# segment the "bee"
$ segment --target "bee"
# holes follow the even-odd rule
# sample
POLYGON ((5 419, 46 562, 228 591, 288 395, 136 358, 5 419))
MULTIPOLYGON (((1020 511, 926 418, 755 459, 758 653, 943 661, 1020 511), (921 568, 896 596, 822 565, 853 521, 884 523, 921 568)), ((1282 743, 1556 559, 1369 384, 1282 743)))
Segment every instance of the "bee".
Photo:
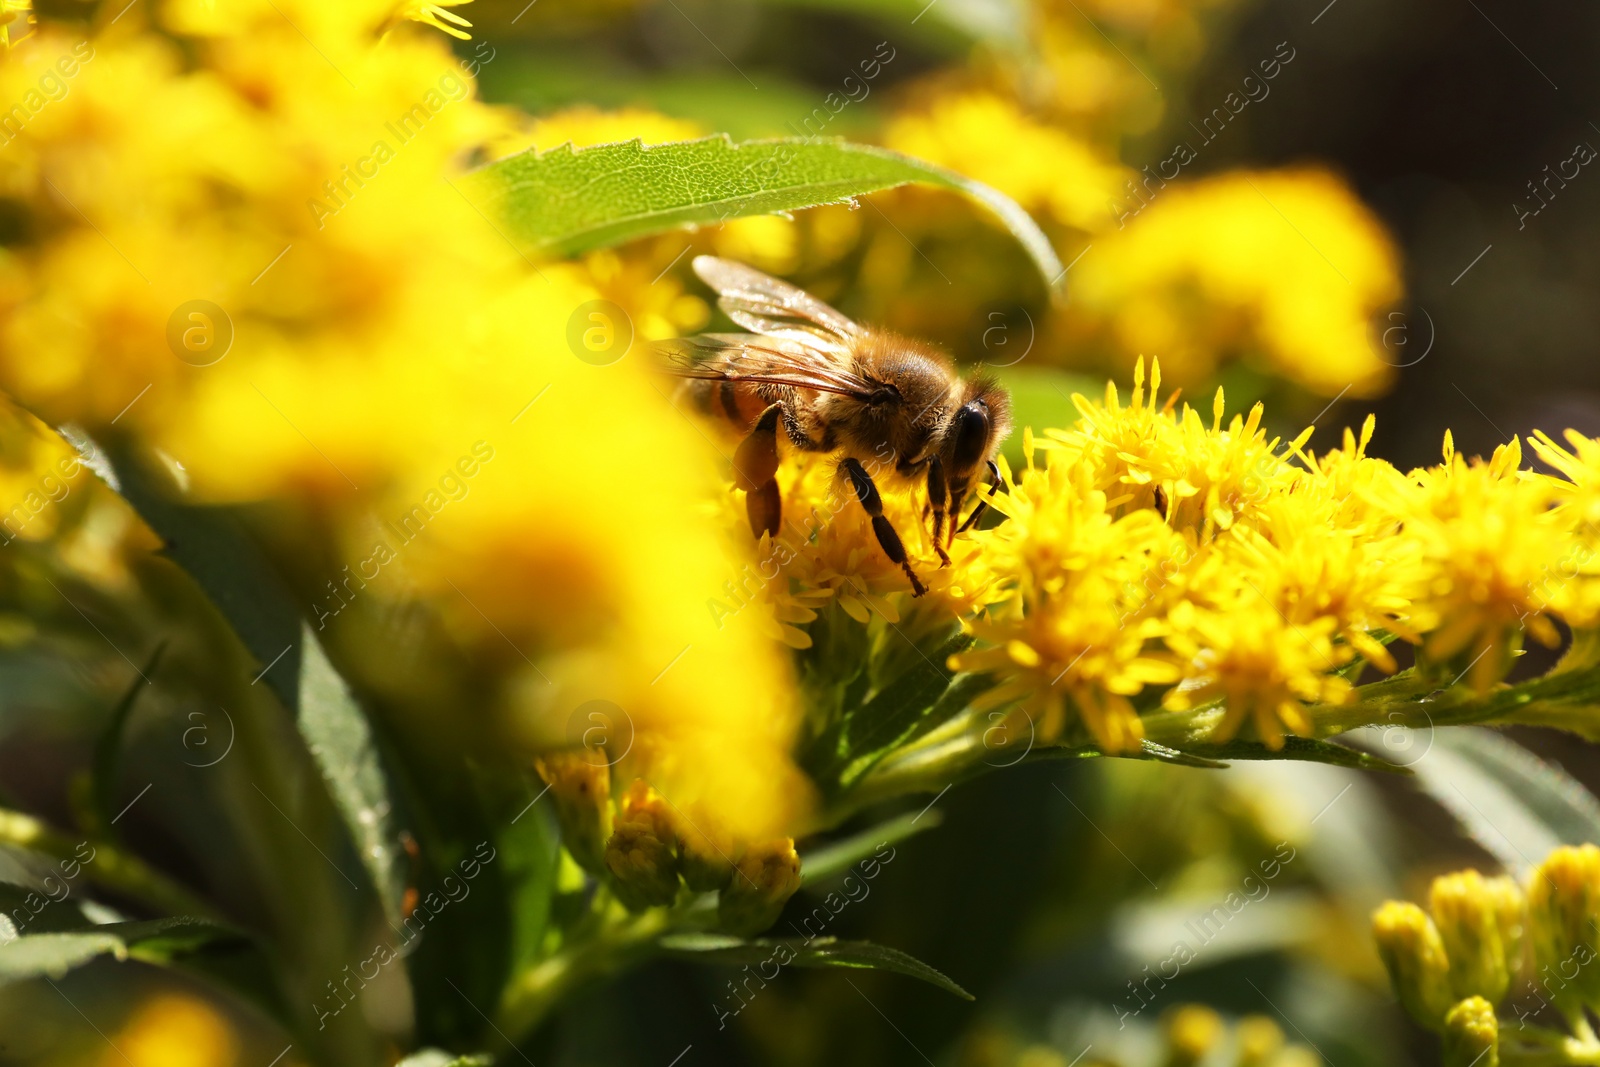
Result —
POLYGON ((752 533, 775 535, 781 526, 782 504, 777 478, 780 430, 788 446, 803 452, 838 454, 837 475, 848 484, 868 517, 884 554, 905 571, 916 597, 927 590, 909 561, 903 540, 884 514, 880 493, 865 463, 883 466, 887 455, 892 478, 909 487, 925 485, 934 546, 943 567, 950 563, 946 545, 977 522, 985 505, 980 501, 958 529, 959 513, 975 480, 987 466, 992 482, 999 482, 994 456, 1011 429, 1010 397, 992 378, 961 378, 950 358, 930 344, 857 323, 802 290, 739 263, 701 255, 692 262, 696 274, 718 293, 720 309, 750 333, 707 334, 665 343, 673 372, 687 379, 683 389, 703 413, 728 420, 743 436, 733 460, 736 487, 744 491, 752 533))

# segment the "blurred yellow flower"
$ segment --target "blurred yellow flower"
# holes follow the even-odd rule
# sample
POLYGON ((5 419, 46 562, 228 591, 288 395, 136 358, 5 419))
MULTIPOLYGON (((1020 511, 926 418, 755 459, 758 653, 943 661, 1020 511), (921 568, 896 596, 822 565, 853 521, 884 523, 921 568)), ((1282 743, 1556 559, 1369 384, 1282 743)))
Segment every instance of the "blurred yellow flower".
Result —
POLYGON ((231 1067, 238 1062, 239 1043, 229 1023, 214 1009, 200 999, 176 994, 159 994, 143 1002, 115 1035, 99 1061, 105 1067, 231 1067))
POLYGON ((392 3, 212 5, 174 0, 160 11, 169 29, 200 35, 182 45, 160 34, 126 31, 81 42, 53 23, 13 49, 0 73, 0 92, 19 98, 61 56, 77 56, 72 91, 31 116, 0 161, 0 183, 31 215, 33 240, 0 259, 0 384, 45 418, 139 438, 180 464, 196 501, 288 500, 321 515, 341 552, 326 575, 306 575, 318 617, 367 683, 423 723, 438 698, 417 671, 384 669, 394 650, 374 604, 424 603, 485 673, 483 718, 530 752, 568 743, 566 721, 587 701, 610 701, 637 733, 626 764, 688 810, 757 837, 779 834, 805 805, 806 786, 787 756, 796 715, 789 662, 750 617, 715 625, 703 608, 732 559, 750 554, 695 509, 714 484, 704 437, 669 405, 638 344, 699 324, 704 305, 604 254, 584 264, 531 264, 454 186, 475 152, 517 136, 517 118, 474 99, 471 63, 453 57, 440 38, 404 23, 378 42, 396 8, 392 3), (598 305, 606 297, 622 311, 599 355, 581 343, 598 305), (367 624, 334 621, 352 601, 367 624))
POLYGON ((1189 182, 1171 182, 1124 206, 1121 228, 1101 234, 1073 272, 1074 298, 1086 321, 1078 330, 1122 353, 1155 353, 1179 385, 1206 378, 1224 354, 1242 356, 1324 395, 1374 396, 1385 390, 1394 374, 1369 337, 1372 316, 1401 295, 1398 255, 1380 224, 1341 181, 1321 171, 1294 170, 1278 172, 1236 172, 1189 182))

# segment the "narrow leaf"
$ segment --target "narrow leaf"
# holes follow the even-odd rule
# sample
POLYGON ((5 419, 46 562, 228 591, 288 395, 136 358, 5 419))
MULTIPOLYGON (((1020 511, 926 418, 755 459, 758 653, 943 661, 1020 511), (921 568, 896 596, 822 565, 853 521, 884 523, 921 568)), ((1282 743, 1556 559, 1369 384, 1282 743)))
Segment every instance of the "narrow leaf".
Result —
POLYGON ((843 941, 830 937, 810 939, 746 939, 711 933, 687 933, 664 936, 658 943, 666 952, 700 961, 736 965, 771 963, 775 966, 832 967, 888 971, 920 979, 966 1000, 973 1000, 973 996, 940 971, 899 950, 864 941, 843 941))
POLYGON ((1409 775, 1412 769, 1391 762, 1369 753, 1321 740, 1288 735, 1280 749, 1273 749, 1258 741, 1238 739, 1215 745, 1191 744, 1177 749, 1180 753, 1209 761, 1242 760, 1295 760, 1321 763, 1344 767, 1385 771, 1409 775))
POLYGON ((811 885, 846 871, 859 861, 867 858, 884 845, 892 845, 941 824, 944 818, 938 810, 926 809, 920 813, 909 812, 866 830, 807 852, 801 855, 803 885, 811 885))
POLYGON ((1557 846, 1600 842, 1600 801, 1565 771, 1489 729, 1462 727, 1433 731, 1432 747, 1414 764, 1418 785, 1450 812, 1475 841, 1496 858, 1507 870, 1525 874, 1557 846))
POLYGON ((114 803, 117 769, 127 721, 141 693, 156 669, 165 647, 165 642, 157 645, 139 675, 132 680, 108 718, 96 741, 90 778, 93 818, 98 824, 94 829, 102 836, 109 836, 113 831, 112 823, 117 814, 114 803))
POLYGON ((1065 271, 1044 233, 1020 206, 998 191, 946 169, 881 148, 827 139, 783 139, 736 142, 723 135, 692 141, 646 146, 639 140, 580 149, 565 145, 542 152, 531 150, 493 163, 468 176, 464 192, 510 231, 512 237, 547 255, 572 255, 675 228, 718 223, 734 217, 789 211, 846 201, 868 193, 916 182, 957 190, 986 206, 1024 246, 1050 289, 1060 295, 1065 271))

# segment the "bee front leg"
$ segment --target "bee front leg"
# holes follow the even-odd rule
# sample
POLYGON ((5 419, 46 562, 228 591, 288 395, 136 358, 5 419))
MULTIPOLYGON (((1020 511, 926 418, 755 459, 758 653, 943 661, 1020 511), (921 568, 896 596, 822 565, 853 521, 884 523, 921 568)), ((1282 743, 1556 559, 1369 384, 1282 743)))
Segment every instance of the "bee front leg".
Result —
MULTIPOLYGON (((951 562, 945 546, 944 529, 947 513, 949 489, 942 462, 936 454, 929 461, 928 468, 927 491, 933 514, 933 544, 941 561, 941 566, 949 566, 951 562)), ((956 521, 952 518, 950 524, 953 530, 956 521)))
MULTIPOLYGON (((959 531, 952 530, 952 537, 954 532, 965 533, 979 521, 988 506, 986 501, 980 499, 964 523, 961 524, 959 531)), ((999 468, 995 462, 989 461, 988 465, 990 476, 988 484, 991 490, 997 489, 1001 483, 999 468)))
POLYGON ((901 566, 912 584, 913 596, 919 597, 927 591, 909 564, 907 554, 902 540, 884 515, 880 495, 870 475, 856 459, 847 457, 840 462, 840 467, 848 476, 859 501, 870 518, 875 535, 888 558, 901 566))
POLYGON ((781 497, 775 476, 778 465, 777 430, 782 406, 774 402, 762 412, 751 431, 740 444, 733 460, 735 485, 747 493, 747 513, 753 534, 759 538, 764 533, 776 536, 781 524, 781 497))

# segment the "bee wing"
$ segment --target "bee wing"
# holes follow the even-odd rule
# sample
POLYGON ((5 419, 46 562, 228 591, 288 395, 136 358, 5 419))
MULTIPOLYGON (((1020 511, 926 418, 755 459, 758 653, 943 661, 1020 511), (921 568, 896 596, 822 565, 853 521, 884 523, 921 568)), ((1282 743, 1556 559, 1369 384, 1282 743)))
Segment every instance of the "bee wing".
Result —
POLYGON ((669 370, 678 376, 710 380, 772 384, 849 396, 864 400, 874 399, 885 387, 859 376, 816 348, 814 342, 754 334, 709 334, 660 342, 658 348, 669 357, 669 370))
POLYGON ((782 341, 817 347, 838 360, 848 358, 850 342, 864 332, 860 326, 830 306, 798 288, 735 261, 705 255, 694 258, 693 267, 700 278, 719 293, 718 305, 736 323, 753 332, 782 341))

